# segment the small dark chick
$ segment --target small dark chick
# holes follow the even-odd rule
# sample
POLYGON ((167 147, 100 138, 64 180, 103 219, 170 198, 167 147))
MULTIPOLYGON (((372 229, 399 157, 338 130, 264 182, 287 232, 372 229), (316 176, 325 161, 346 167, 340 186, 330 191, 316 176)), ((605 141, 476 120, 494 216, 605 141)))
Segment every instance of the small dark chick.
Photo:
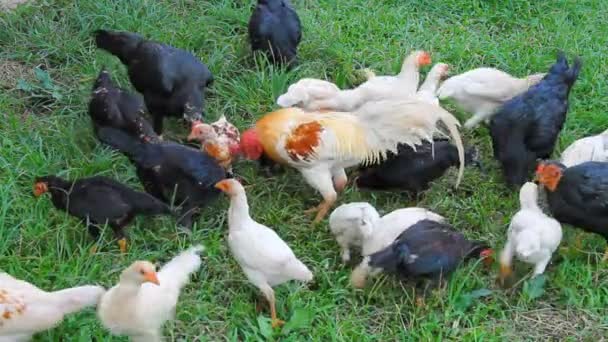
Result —
MULTIPOLYGON (((407 145, 399 145, 397 155, 391 154, 380 164, 368 166, 363 166, 359 168, 360 173, 355 182, 358 188, 378 190, 389 190, 393 189, 416 193, 429 189, 430 182, 440 177, 450 168, 459 164, 458 152, 456 147, 446 140, 435 140, 433 144, 425 142, 414 149, 407 145)), ((471 147, 465 153, 465 164, 472 164, 481 167, 476 147, 471 147)))
POLYGON ((252 51, 263 51, 272 62, 276 64, 291 64, 296 62, 297 56, 297 48, 301 40, 301 25, 300 20, 297 14, 289 0, 258 0, 257 4, 251 16, 249 23, 249 38, 252 51))
POLYGON ((94 84, 89 105, 89 112, 96 135, 100 127, 112 127, 123 131, 132 136, 147 142, 158 142, 158 137, 149 122, 145 119, 143 115, 146 110, 143 100, 139 95, 130 93, 123 89, 116 87, 112 82, 110 73, 103 69, 99 74, 94 84))
MULTIPOLYGON (((545 187, 548 204, 553 217, 559 221, 602 236, 608 243, 608 162, 585 162, 568 168, 559 162, 550 161, 540 163, 537 168, 536 175, 538 182, 545 187)), ((604 256, 604 260, 608 260, 608 247, 604 256)))
POLYGON ((162 142, 154 144, 144 143, 118 130, 110 128, 102 128, 99 132, 100 140, 125 154, 136 167, 138 176, 147 192, 166 203, 172 203, 180 208, 180 217, 178 222, 185 230, 189 232, 193 222, 193 216, 197 210, 205 206, 218 197, 220 191, 214 187, 216 183, 226 178, 226 170, 220 166, 214 158, 196 149, 175 143, 169 142, 162 142))
POLYGON ((147 193, 136 191, 118 182, 106 177, 97 176, 70 181, 52 175, 35 178, 34 193, 37 197, 47 192, 50 193, 52 202, 57 209, 66 211, 71 215, 81 219, 87 226, 89 233, 97 240, 100 235, 100 228, 107 223, 112 229, 118 242, 121 252, 126 252, 127 246, 127 235, 124 229, 137 215, 151 216, 156 215, 168 215, 172 213, 168 206, 147 193))
POLYGON ((527 181, 536 164, 537 159, 545 159, 549 158, 554 149, 556 141, 565 121, 569 103, 568 99, 570 91, 578 76, 581 66, 581 60, 577 56, 573 66, 569 67, 568 62, 563 52, 559 52, 556 64, 552 65, 546 76, 537 84, 524 93, 513 98, 505 103, 492 118, 490 128, 493 146, 494 156, 501 164, 502 170, 506 181, 509 186, 519 186, 527 181))
POLYGON ((189 52, 166 45, 148 40, 135 33, 100 30, 94 32, 97 47, 117 56, 127 68, 130 80, 136 90, 143 94, 146 105, 154 120, 154 129, 158 135, 162 133, 164 116, 181 116, 190 121, 202 120, 204 103, 204 91, 213 81, 213 77, 207 66, 189 52))
POLYGON ((457 268, 462 261, 472 258, 483 258, 487 267, 493 262, 492 251, 485 243, 468 240, 462 233, 455 231, 453 227, 448 224, 429 220, 421 220, 400 234, 390 246, 369 256, 369 266, 382 269, 383 271, 397 275, 403 278, 414 278, 421 277, 432 280, 436 285, 457 268))

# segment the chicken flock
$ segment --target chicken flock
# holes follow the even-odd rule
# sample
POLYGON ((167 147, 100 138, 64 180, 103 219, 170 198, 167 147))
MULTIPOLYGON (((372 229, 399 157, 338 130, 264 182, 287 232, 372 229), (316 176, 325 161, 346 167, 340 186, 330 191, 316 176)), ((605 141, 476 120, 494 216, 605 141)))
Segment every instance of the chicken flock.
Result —
MULTIPOLYGON (((418 50, 406 54, 399 74, 379 76, 367 69, 365 82, 351 89, 342 89, 327 79, 302 78, 275 100, 279 108, 262 116, 242 133, 224 116, 214 122, 206 123, 204 95, 215 79, 210 70, 196 56, 184 50, 153 41, 135 33, 100 29, 92 33, 96 47, 117 57, 126 66, 130 82, 139 94, 115 86, 107 69, 101 70, 93 84, 88 111, 98 142, 129 158, 145 191, 139 192, 110 178, 98 176, 68 180, 52 174, 34 179, 34 194, 38 197, 48 193, 54 206, 81 220, 96 242, 106 224, 111 228, 123 254, 128 252, 126 228, 136 216, 171 216, 186 233, 196 226, 196 215, 224 193, 229 197, 227 245, 248 280, 268 301, 273 328, 281 325, 273 287, 289 281, 312 282, 314 271, 295 255, 290 246, 271 228, 252 218, 245 188, 235 177, 240 160, 258 160, 262 167, 277 165, 297 169, 306 183, 321 195, 321 202, 306 212, 315 215, 312 224, 320 224, 329 213, 329 231, 335 236, 343 262, 351 262, 353 249, 360 250, 362 260, 352 271, 351 282, 354 287, 364 287, 368 278, 384 271, 406 279, 427 280, 427 285, 440 286, 461 263, 473 258, 490 267, 495 255, 489 242, 470 240, 440 214, 418 207, 403 208, 383 216, 368 202, 345 203, 332 210, 349 181, 346 169, 355 167, 354 187, 420 194, 452 167, 458 167, 457 187, 468 164, 481 168, 478 148, 464 145, 456 118, 441 106, 440 100, 450 100, 473 116, 463 125, 470 130, 484 122, 489 125, 494 157, 499 163, 509 189, 519 188, 520 210, 512 218, 499 259, 501 282, 512 276, 513 258, 534 265, 533 276, 544 273, 562 239, 562 223, 608 238, 608 131, 577 141, 564 151, 560 160, 550 160, 568 112, 569 96, 583 65, 578 56, 571 64, 562 51, 548 71, 518 78, 495 68, 482 67, 448 78, 449 64, 435 63, 420 86, 420 68, 433 64, 429 52, 418 50), (162 137, 165 116, 183 117, 191 127, 187 140, 200 142, 200 150, 162 137), (547 197, 548 213, 542 212, 541 197, 547 197)), ((173 318, 181 291, 201 266, 202 244, 183 251, 157 271, 153 263, 138 260, 124 270, 112 289, 89 285, 49 292, 0 272, 0 341, 22 341, 59 323, 66 315, 96 304, 100 321, 112 334, 129 336, 134 341, 161 341, 164 323, 173 318)), ((297 48, 302 39, 301 24, 293 5, 287 0, 259 0, 248 26, 252 51, 264 53, 270 62, 292 68, 298 63, 297 48)))

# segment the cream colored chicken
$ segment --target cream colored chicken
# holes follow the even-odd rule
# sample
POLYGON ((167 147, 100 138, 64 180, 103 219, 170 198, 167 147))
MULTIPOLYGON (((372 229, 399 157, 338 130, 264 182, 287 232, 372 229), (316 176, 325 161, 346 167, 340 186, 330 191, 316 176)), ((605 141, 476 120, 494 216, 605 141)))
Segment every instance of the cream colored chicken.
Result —
POLYGON ((527 182, 521 187, 519 196, 521 209, 513 216, 507 233, 508 239, 500 257, 501 271, 501 279, 504 283, 504 279, 512 273, 512 260, 514 256, 524 262, 534 265, 534 275, 539 275, 543 273, 550 260, 553 253, 558 247, 562 238, 562 229, 560 223, 556 220, 544 214, 538 204, 538 189, 537 185, 531 182, 527 182))
POLYGON ((500 106, 513 97, 522 93, 532 86, 538 83, 546 74, 533 74, 524 78, 516 78, 502 71, 492 68, 477 68, 449 78, 443 83, 437 92, 440 100, 451 99, 464 110, 473 114, 473 116, 465 122, 464 127, 468 129, 473 128, 483 121, 488 121, 500 106))
POLYGON ((404 61, 400 73, 395 76, 376 76, 368 73, 368 80, 354 89, 342 90, 328 97, 311 101, 305 106, 309 110, 325 110, 345 112, 350 112, 356 110, 363 105, 369 102, 387 100, 402 100, 414 95, 417 91, 419 82, 419 67, 431 64, 431 57, 427 52, 421 51, 413 51, 404 61))
POLYGON ((173 318, 181 290, 189 281, 190 275, 198 270, 201 264, 199 253, 203 251, 203 247, 199 245, 186 250, 174 258, 157 272, 153 264, 147 261, 137 261, 123 271, 118 284, 110 289, 102 298, 98 307, 98 315, 102 323, 112 334, 129 336, 133 341, 146 342, 156 342, 162 340, 162 327, 166 321, 173 318))
POLYGON ((313 101, 327 98, 335 95, 341 90, 333 83, 325 80, 309 78, 304 78, 289 86, 287 92, 277 98, 277 105, 284 108, 291 107, 298 107, 307 110, 313 110, 309 106, 313 101))
POLYGON ((424 81, 421 85, 416 93, 416 98, 422 101, 430 103, 430 104, 439 105, 439 100, 437 97, 437 92, 439 85, 440 81, 447 77, 449 69, 449 65, 444 63, 436 63, 431 69, 427 75, 424 81))
POLYGON ((6 273, 0 272, 0 342, 14 342, 29 341, 35 333, 50 329, 60 323, 66 315, 77 312, 87 307, 96 305, 105 290, 102 286, 82 286, 51 292, 47 292, 27 282, 15 278, 6 273))
POLYGON ((271 312, 272 326, 276 327, 284 323, 277 317, 274 291, 272 287, 293 280, 308 282, 313 279, 313 274, 294 254, 290 247, 277 235, 275 231, 253 220, 250 216, 246 193, 242 185, 234 179, 229 179, 218 182, 215 186, 230 197, 230 207, 228 213, 228 223, 229 227, 228 244, 232 254, 241 267, 249 281, 261 291, 269 303, 271 312))
POLYGON ((351 276, 352 285, 358 288, 364 287, 368 276, 377 274, 380 270, 370 268, 368 256, 387 247, 404 231, 421 220, 430 220, 438 222, 444 222, 444 217, 424 208, 413 207, 400 209, 394 211, 381 217, 375 208, 366 202, 356 202, 342 205, 335 209, 330 216, 329 221, 330 229, 342 250, 342 259, 345 263, 350 260, 352 247, 359 247, 364 258, 360 264, 355 268, 351 276))
POLYGON ((576 141, 569 146, 562 152, 561 161, 566 167, 571 167, 589 161, 608 162, 608 129, 600 134, 593 136, 583 138, 576 141))

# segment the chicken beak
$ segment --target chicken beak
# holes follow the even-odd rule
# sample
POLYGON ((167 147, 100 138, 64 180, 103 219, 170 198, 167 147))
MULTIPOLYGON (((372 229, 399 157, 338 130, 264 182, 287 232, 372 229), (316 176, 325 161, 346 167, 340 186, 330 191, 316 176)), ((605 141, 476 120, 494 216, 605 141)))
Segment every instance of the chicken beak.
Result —
POLYGON ((36 182, 34 186, 34 191, 33 191, 35 196, 38 197, 47 192, 48 190, 48 186, 46 183, 42 182, 36 182))
POLYGON ((148 272, 144 274, 144 279, 148 282, 158 285, 160 285, 160 283, 157 277, 157 273, 155 272, 148 272))
POLYGON ((228 180, 224 180, 215 184, 215 188, 219 189, 220 190, 225 193, 228 193, 230 189, 230 185, 228 180))

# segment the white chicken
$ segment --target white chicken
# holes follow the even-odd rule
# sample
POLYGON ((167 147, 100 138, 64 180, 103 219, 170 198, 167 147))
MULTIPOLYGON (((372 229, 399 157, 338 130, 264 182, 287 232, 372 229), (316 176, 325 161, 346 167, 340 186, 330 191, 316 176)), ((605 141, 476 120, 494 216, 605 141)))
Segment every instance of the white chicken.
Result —
POLYGON ((168 320, 173 318, 181 289, 189 282, 190 275, 200 269, 201 261, 199 253, 203 251, 203 246, 199 245, 190 248, 177 256, 164 266, 157 273, 153 264, 147 261, 137 261, 122 272, 119 283, 110 289, 102 298, 98 307, 98 316, 105 327, 113 334, 130 336, 133 341, 154 342, 162 340, 162 326, 168 320))
POLYGON ((464 127, 468 129, 474 128, 482 121, 488 121, 500 106, 513 97, 522 93, 532 86, 538 83, 546 74, 533 74, 523 78, 516 78, 502 71, 492 68, 477 68, 449 78, 443 82, 437 93, 440 100, 451 99, 464 110, 474 115, 465 122, 464 127))
POLYGON ((336 201, 338 192, 343 190, 347 182, 345 169, 362 163, 375 163, 385 158, 388 151, 396 153, 399 143, 414 146, 425 140, 430 141, 435 133, 441 132, 437 126, 439 120, 445 124, 457 147, 460 164, 457 186, 461 181, 464 169, 464 152, 458 128, 458 120, 439 106, 432 105, 416 99, 410 98, 409 100, 368 102, 353 112, 306 112, 298 108, 285 108, 267 114, 258 121, 253 128, 243 132, 241 139, 241 150, 248 159, 255 160, 265 157, 277 163, 298 169, 308 184, 319 191, 324 200, 308 213, 316 213, 313 224, 323 219, 336 201))
POLYGON ((561 157, 561 163, 567 167, 571 167, 589 161, 608 162, 608 129, 600 134, 580 139, 574 142, 563 151, 561 157))
POLYGON ((291 107, 298 107, 307 110, 311 110, 314 108, 309 108, 309 104, 314 101, 327 98, 335 95, 341 90, 333 83, 325 80, 309 78, 304 78, 289 86, 287 92, 277 98, 277 105, 284 108, 291 107))
POLYGON ((351 281, 355 287, 360 288, 364 286, 368 276, 380 272, 369 267, 369 260, 368 256, 387 247, 404 231, 421 220, 430 220, 438 222, 444 222, 445 218, 427 209, 415 207, 398 209, 381 217, 373 206, 365 202, 357 202, 342 205, 335 209, 330 216, 329 221, 330 228, 342 250, 342 259, 345 263, 350 260, 351 247, 361 247, 362 262, 356 267, 351 276, 351 281))
POLYGON ((292 280, 307 282, 313 280, 313 274, 294 254, 290 247, 277 235, 275 231, 255 221, 250 217, 249 208, 245 191, 242 185, 234 179, 226 179, 216 184, 216 188, 222 191, 230 197, 230 207, 228 213, 228 223, 229 227, 228 244, 232 254, 241 267, 249 281, 261 291, 269 303, 273 327, 279 326, 284 323, 277 317, 274 291, 272 287, 292 280))
POLYGON ((562 229, 560 223, 556 220, 544 214, 538 204, 538 188, 536 184, 531 182, 527 182, 521 187, 519 196, 521 209, 512 218, 508 231, 508 237, 507 242, 500 256, 500 276, 502 281, 512 273, 512 260, 514 256, 524 262, 535 265, 534 270, 534 276, 539 275, 543 273, 550 260, 553 253, 558 247, 562 238, 562 229))
POLYGON ((416 98, 422 101, 430 103, 430 104, 439 105, 439 100, 437 97, 437 91, 439 86, 439 82, 444 79, 448 75, 449 65, 444 63, 436 63, 431 69, 428 73, 424 81, 421 85, 416 93, 416 98))
POLYGON ((317 99, 310 102, 306 107, 309 110, 325 110, 345 112, 350 112, 354 111, 366 103, 375 101, 388 100, 401 100, 414 95, 418 89, 419 79, 419 67, 431 64, 431 57, 426 51, 413 51, 404 61, 400 73, 395 76, 376 76, 368 75, 368 80, 354 89, 341 90, 333 95, 323 99, 317 99))
POLYGON ((65 315, 79 311, 87 307, 96 305, 105 290, 102 286, 82 286, 51 292, 46 292, 31 284, 13 277, 6 273, 0 273, 0 341, 7 342, 29 341, 35 333, 50 329, 60 323, 65 315))
POLYGON ((219 164, 225 168, 228 172, 232 172, 233 156, 238 155, 240 140, 240 135, 239 130, 222 115, 218 120, 210 124, 207 124, 200 121, 193 122, 191 131, 188 137, 189 142, 195 140, 201 142, 201 149, 217 160, 219 164))

